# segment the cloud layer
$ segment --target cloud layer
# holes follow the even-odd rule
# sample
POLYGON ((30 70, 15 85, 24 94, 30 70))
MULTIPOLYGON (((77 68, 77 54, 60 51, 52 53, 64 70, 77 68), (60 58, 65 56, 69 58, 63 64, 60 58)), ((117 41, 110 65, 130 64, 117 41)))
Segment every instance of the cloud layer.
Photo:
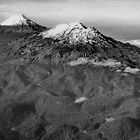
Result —
MULTIPOLYGON (((5 4, 6 5, 2 5, 3 9, 0 12, 4 14, 5 11, 6 15, 7 15, 9 11, 9 16, 14 13, 20 13, 18 12, 24 13, 32 17, 48 18, 51 19, 51 18, 56 19, 64 19, 65 21, 70 20, 94 20, 94 21, 102 19, 114 20, 118 21, 119 20, 125 20, 131 22, 139 22, 140 20, 139 16, 140 14, 140 7, 139 9, 140 2, 137 2, 137 0, 130 1, 126 0, 121 1, 119 0, 93 0, 95 1, 87 0, 56 0, 46 0, 41 0, 42 2, 35 0, 17 0, 19 1, 14 0, 15 2, 12 1, 8 3, 4 2, 5 4), (8 5, 8 9, 6 6, 4 10, 4 7, 4 6, 8 5)), ((1 9, 1 5, 0 8, 1 9)))

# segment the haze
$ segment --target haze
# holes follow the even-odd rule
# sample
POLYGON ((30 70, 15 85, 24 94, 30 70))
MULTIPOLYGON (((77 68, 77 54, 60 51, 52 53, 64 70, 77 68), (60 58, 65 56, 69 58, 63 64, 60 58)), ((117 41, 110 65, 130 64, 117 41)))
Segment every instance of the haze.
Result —
POLYGON ((38 0, 1 0, 0 3, 0 22, 4 20, 10 16, 14 14, 21 13, 25 14, 28 17, 36 21, 37 22, 46 26, 54 26, 57 24, 63 23, 67 23, 77 21, 81 22, 88 26, 93 26, 106 35, 108 35, 114 37, 118 39, 122 39, 126 40, 131 39, 140 39, 139 34, 140 36, 140 1, 138 0, 38 0))

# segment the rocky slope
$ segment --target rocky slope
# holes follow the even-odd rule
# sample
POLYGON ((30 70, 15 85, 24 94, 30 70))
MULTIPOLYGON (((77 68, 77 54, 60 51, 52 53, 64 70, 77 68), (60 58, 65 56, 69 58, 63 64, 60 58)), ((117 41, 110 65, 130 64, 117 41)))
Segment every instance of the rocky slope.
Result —
POLYGON ((82 140, 135 140, 140 138, 140 90, 139 86, 140 82, 140 49, 132 45, 123 43, 115 40, 102 34, 94 28, 89 28, 80 23, 73 23, 66 25, 59 25, 53 28, 48 31, 38 32, 12 40, 2 49, 0 57, 0 138, 3 140, 82 140))
POLYGON ((18 38, 28 37, 33 34, 43 32, 41 31, 48 30, 49 28, 42 26, 36 23, 25 16, 21 14, 16 14, 18 15, 15 15, 6 20, 1 23, 0 24, 0 53, 1 55, 3 51, 6 51, 6 47, 7 47, 10 41, 20 39, 18 38))
POLYGON ((13 41, 9 42, 9 46, 13 52, 12 55, 18 56, 19 57, 21 56, 28 59, 29 58, 39 59, 39 57, 50 57, 52 62, 56 60, 60 62, 58 63, 62 63, 64 62, 71 65, 85 64, 89 63, 97 66, 117 66, 123 69, 127 67, 140 69, 140 59, 139 52, 140 54, 140 49, 130 44, 125 44, 121 42, 105 36, 95 29, 90 27, 90 28, 85 27, 83 24, 79 23, 70 23, 72 24, 64 25, 59 25, 54 28, 51 29, 38 34, 34 34, 28 37, 23 38, 13 41))

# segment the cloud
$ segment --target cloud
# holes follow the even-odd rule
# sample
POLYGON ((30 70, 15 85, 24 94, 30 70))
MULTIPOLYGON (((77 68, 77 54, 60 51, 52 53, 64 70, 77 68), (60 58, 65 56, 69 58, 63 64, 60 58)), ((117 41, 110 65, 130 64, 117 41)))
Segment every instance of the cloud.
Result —
POLYGON ((116 37, 127 37, 127 40, 128 39, 136 38, 140 33, 139 29, 140 21, 139 14, 140 16, 140 1, 138 0, 0 0, 0 23, 3 19, 4 20, 14 14, 21 13, 25 14, 28 17, 38 22, 47 26, 53 26, 60 23, 66 23, 70 22, 77 21, 85 23, 89 26, 94 26, 99 28, 104 33, 112 36, 112 34, 116 37))
POLYGON ((130 24, 140 23, 139 14, 140 16, 140 10, 139 8, 140 2, 136 0, 107 0, 40 0, 42 1, 34 0, 8 0, 11 1, 6 3, 7 0, 4 0, 5 6, 8 5, 8 8, 4 7, 0 10, 0 14, 7 18, 7 17, 13 15, 11 14, 21 13, 25 14, 25 15, 35 19, 44 19, 50 21, 52 21, 56 23, 60 21, 63 22, 83 21, 94 22, 102 22, 106 21, 110 22, 114 22, 115 24, 123 22, 123 23, 130 24))
POLYGON ((2 5, 0 5, 0 9, 7 8, 9 6, 5 4, 2 5))

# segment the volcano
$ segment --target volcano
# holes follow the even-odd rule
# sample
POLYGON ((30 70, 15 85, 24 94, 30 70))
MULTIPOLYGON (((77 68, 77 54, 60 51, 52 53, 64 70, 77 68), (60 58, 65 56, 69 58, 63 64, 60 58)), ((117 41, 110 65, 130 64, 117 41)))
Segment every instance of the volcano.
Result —
POLYGON ((26 15, 20 14, 16 14, 18 15, 14 15, 10 17, 6 20, 1 23, 0 24, 1 27, 0 28, 4 27, 4 28, 8 30, 8 28, 10 28, 9 30, 12 30, 14 33, 14 31, 18 31, 19 29, 19 31, 27 29, 26 30, 34 31, 38 31, 38 32, 46 30, 47 28, 36 23, 25 16, 26 15))
POLYGON ((52 28, 43 28, 43 31, 39 25, 39 30, 32 30, 38 28, 36 24, 21 14, 2 23, 0 28, 6 28, 0 32, 1 37, 0 38, 0 139, 5 140, 76 140, 129 140, 140 139, 140 68, 140 48, 128 43, 124 43, 103 34, 94 27, 87 27, 83 24, 78 22, 67 24, 60 24, 52 28), (24 34, 21 36, 18 34, 24 34))

